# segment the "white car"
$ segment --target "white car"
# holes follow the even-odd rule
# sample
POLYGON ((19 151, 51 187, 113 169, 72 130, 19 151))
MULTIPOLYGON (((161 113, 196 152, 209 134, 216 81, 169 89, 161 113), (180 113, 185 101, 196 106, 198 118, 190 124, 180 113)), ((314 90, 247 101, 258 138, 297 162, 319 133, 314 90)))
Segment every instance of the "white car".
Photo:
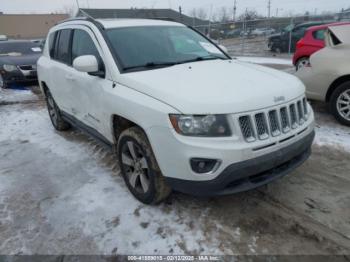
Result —
POLYGON ((105 20, 76 19, 58 24, 50 30, 43 55, 38 62, 38 71, 40 85, 47 99, 47 104, 52 123, 57 130, 66 130, 73 125, 85 131, 116 151, 124 180, 134 196, 145 204, 155 204, 166 198, 172 190, 203 196, 228 194, 248 190, 265 184, 290 172, 303 163, 310 155, 310 149, 314 136, 314 114, 305 97, 305 88, 301 81, 291 75, 271 69, 231 59, 224 51, 202 35, 183 24, 157 20, 119 19, 105 20))
POLYGON ((338 25, 336 26, 330 26, 325 33, 325 39, 326 47, 320 50, 311 56, 309 64, 301 69, 295 74, 306 84, 306 94, 310 99, 328 102, 329 104, 330 111, 339 122, 350 127, 350 41, 350 25, 338 25))

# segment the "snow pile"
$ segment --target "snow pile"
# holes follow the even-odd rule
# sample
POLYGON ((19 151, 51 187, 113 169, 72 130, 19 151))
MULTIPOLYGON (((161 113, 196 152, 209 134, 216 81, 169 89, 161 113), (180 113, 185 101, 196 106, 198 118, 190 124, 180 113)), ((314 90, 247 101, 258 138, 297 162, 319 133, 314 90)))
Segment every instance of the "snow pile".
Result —
POLYGON ((32 93, 32 91, 28 89, 19 90, 17 89, 4 89, 0 88, 0 105, 4 103, 11 103, 26 102, 37 101, 39 97, 32 93))
POLYGON ((315 144, 322 146, 324 145, 329 146, 340 148, 350 152, 350 129, 349 127, 341 126, 338 124, 332 123, 328 124, 316 125, 315 129, 316 133, 315 144))

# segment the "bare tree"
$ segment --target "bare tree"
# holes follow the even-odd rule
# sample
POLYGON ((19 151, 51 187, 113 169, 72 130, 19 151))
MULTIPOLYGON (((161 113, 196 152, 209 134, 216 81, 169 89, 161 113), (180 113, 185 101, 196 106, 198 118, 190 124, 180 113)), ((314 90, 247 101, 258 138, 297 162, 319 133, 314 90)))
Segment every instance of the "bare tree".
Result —
POLYGON ((207 11, 203 8, 194 8, 190 11, 189 15, 192 17, 198 18, 199 19, 206 20, 208 16, 207 13, 207 11))
POLYGON ((246 12, 240 15, 238 19, 241 21, 247 20, 245 21, 255 20, 261 18, 261 17, 257 12, 256 10, 246 10, 246 12))
POLYGON ((217 16, 219 21, 224 23, 225 22, 226 22, 230 20, 230 17, 229 12, 227 7, 221 7, 219 11, 218 12, 217 16))
POLYGON ((75 7, 71 5, 66 5, 64 6, 59 10, 55 13, 61 13, 68 14, 70 18, 71 17, 74 17, 76 15, 77 11, 75 7))

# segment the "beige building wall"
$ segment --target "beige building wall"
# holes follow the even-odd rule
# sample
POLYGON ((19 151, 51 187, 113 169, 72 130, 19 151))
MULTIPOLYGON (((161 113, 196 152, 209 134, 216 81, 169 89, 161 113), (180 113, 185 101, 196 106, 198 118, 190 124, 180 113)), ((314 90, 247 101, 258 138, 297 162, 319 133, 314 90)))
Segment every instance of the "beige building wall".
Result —
POLYGON ((17 14, 0 14, 0 35, 6 35, 9 37, 7 38, 23 39, 42 38, 46 36, 50 28, 56 24, 60 21, 67 19, 69 16, 66 14, 17 14))

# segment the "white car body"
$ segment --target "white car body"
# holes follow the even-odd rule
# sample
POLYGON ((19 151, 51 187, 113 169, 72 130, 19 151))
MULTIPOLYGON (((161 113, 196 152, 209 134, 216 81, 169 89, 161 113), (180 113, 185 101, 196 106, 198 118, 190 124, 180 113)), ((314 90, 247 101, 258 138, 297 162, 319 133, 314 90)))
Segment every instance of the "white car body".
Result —
MULTIPOLYGON (((277 177, 291 171, 308 157, 314 133, 314 118, 312 109, 306 102, 302 110, 302 115, 295 126, 285 133, 281 130, 280 134, 273 137, 268 119, 270 110, 276 110, 280 122, 280 109, 286 107, 290 116, 289 105, 305 101, 305 88, 301 81, 292 75, 264 67, 234 60, 214 60, 189 63, 153 70, 125 73, 121 72, 114 60, 113 55, 100 29, 89 21, 80 20, 64 22, 51 29, 49 35, 55 31, 67 28, 85 30, 91 36, 104 62, 106 71, 105 78, 96 77, 76 70, 72 67, 50 59, 47 43, 38 64, 39 82, 42 88, 48 87, 60 109, 73 117, 83 124, 96 131, 105 142, 113 145, 117 142, 113 130, 113 116, 117 115, 129 120, 141 127, 146 134, 154 153, 162 173, 172 187, 177 190, 187 192, 192 190, 182 188, 181 183, 192 182, 196 183, 217 181, 218 177, 231 165, 250 162, 269 156, 270 164, 264 169, 261 165, 253 169, 258 173, 285 163, 290 153, 303 149, 300 153, 301 160, 272 177, 277 177), (169 119, 169 114, 186 114, 190 115, 225 114, 232 132, 229 137, 198 137, 181 135, 176 132, 169 119), (256 136, 255 141, 247 142, 241 131, 239 120, 240 116, 248 116, 253 121, 256 113, 263 113, 266 118, 266 137, 260 138, 256 136), (190 164, 191 158, 218 159, 218 165, 210 172, 201 175, 193 171, 190 164)), ((96 20, 106 29, 119 27, 148 26, 185 26, 177 23, 155 20, 118 20, 96 20)), ((230 190, 215 188, 215 194, 235 192, 249 189, 271 181, 271 178, 254 183, 244 184, 240 188, 230 190)), ((191 184, 193 194, 203 195, 204 193, 191 184)), ((257 132, 255 123, 251 122, 253 132, 257 132)))
POLYGON ((340 79, 347 76, 350 80, 350 25, 343 25, 339 26, 329 27, 326 33, 326 47, 313 54, 310 58, 310 62, 311 66, 305 67, 298 71, 296 74, 304 83, 306 87, 306 93, 308 98, 321 101, 326 101, 328 102, 334 87, 333 86, 340 79), (332 39, 331 34, 334 34, 341 42, 341 44, 335 44, 332 39))

